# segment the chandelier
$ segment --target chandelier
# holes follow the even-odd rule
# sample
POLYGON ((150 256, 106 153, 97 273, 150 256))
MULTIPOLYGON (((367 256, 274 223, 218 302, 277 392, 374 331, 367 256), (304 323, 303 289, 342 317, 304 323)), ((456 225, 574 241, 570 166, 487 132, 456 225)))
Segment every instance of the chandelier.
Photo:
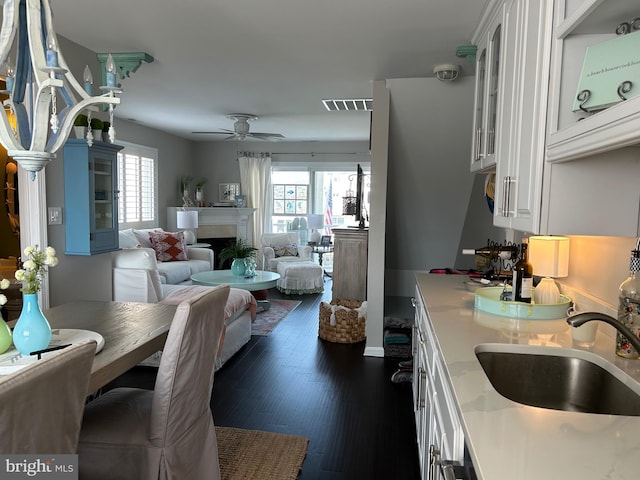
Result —
MULTIPOLYGON (((112 143, 115 139, 115 130, 113 126, 113 109, 121 100, 115 95, 123 92, 116 83, 116 66, 110 54, 106 63, 106 85, 99 87, 101 93, 94 97, 91 72, 85 67, 82 86, 72 75, 59 49, 52 21, 52 13, 49 0, 5 0, 0 38, 0 63, 6 75, 6 91, 0 92, 9 98, 3 102, 4 109, 0 116, 0 142, 9 154, 21 167, 30 172, 31 179, 51 161, 66 141, 72 129, 75 119, 83 110, 87 110, 89 119, 92 111, 97 111, 99 104, 107 105, 110 123, 109 138, 112 143), (14 55, 16 59, 15 65, 12 60, 14 55)), ((86 139, 91 146, 93 138, 89 128, 86 139)))

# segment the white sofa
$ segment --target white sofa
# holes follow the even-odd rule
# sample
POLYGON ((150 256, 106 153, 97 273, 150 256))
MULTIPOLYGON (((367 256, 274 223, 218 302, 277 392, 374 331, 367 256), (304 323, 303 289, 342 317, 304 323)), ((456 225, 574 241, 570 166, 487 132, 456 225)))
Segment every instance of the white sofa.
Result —
MULTIPOLYGON (((209 271, 214 269, 214 258, 213 249, 192 247, 187 246, 186 251, 188 259, 181 261, 173 261, 157 262, 157 268, 162 283, 175 285, 182 284, 191 284, 190 277, 192 274, 204 271, 209 271)), ((163 232, 162 228, 151 228, 149 229, 129 229, 119 231, 119 245, 121 249, 140 248, 148 248, 154 250, 149 235, 152 232, 163 232)))
MULTIPOLYGON (((113 301, 178 304, 187 297, 213 287, 187 285, 171 285, 162 283, 154 250, 146 248, 130 248, 112 253, 113 286, 113 301)), ((231 287, 229 296, 225 309, 225 328, 216 361, 216 371, 250 340, 251 334, 251 324, 256 315, 257 303, 252 294, 248 291, 231 287)), ((145 364, 153 364, 159 360, 159 356, 155 354, 154 358, 146 360, 145 364)))

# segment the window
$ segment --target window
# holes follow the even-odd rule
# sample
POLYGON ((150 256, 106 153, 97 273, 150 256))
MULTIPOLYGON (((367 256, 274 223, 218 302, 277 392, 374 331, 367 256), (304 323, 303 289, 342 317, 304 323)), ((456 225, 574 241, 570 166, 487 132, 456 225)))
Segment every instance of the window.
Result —
POLYGON ((121 227, 132 225, 140 228, 157 225, 156 185, 157 173, 157 149, 121 142, 125 147, 118 154, 119 214, 119 223, 121 227))
MULTIPOLYGON (((273 201, 272 205, 271 232, 282 232, 301 229, 300 223, 306 224, 307 215, 313 213, 323 213, 325 227, 320 233, 331 235, 331 227, 344 227, 350 224, 355 224, 354 215, 345 213, 343 203, 347 196, 354 197, 356 186, 356 164, 346 163, 342 164, 308 166, 302 171, 296 164, 282 165, 274 165, 272 172, 273 201)), ((370 182, 366 180, 363 189, 363 211, 368 212, 368 194, 370 187, 370 182)), ((364 165, 367 171, 370 165, 364 165)))

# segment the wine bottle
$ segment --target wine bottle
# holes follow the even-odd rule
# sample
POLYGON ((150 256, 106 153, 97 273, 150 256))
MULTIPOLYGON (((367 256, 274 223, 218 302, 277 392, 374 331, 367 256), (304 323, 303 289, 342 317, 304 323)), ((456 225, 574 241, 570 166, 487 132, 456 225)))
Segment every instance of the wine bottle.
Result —
POLYGON ((531 303, 533 283, 533 268, 528 259, 528 244, 524 238, 521 245, 521 250, 520 257, 513 270, 512 284, 513 294, 513 299, 518 302, 531 303))
MULTIPOLYGON (((618 321, 631 330, 636 336, 640 336, 640 239, 637 248, 631 252, 630 269, 629 277, 619 286, 619 293, 618 321)), ((640 354, 628 341, 625 336, 618 332, 616 339, 616 354, 626 358, 639 358, 640 354)))

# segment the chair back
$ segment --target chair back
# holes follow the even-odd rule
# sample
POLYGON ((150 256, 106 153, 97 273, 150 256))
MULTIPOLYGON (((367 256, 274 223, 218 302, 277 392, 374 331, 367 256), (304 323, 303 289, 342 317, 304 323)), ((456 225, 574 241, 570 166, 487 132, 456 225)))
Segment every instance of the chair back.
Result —
POLYGON ((72 345, 61 350, 45 354, 42 359, 37 361, 13 374, 0 377, 0 451, 4 454, 76 454, 84 407, 92 365, 96 350, 96 343, 92 340, 72 345))
POLYGON ((214 365, 224 324, 224 309, 229 293, 229 285, 221 285, 207 290, 179 304, 170 328, 163 352, 157 375, 152 404, 150 430, 150 440, 152 444, 161 447, 172 445, 185 436, 192 426, 198 424, 203 415, 208 415, 212 429, 210 405, 214 374, 214 365))

